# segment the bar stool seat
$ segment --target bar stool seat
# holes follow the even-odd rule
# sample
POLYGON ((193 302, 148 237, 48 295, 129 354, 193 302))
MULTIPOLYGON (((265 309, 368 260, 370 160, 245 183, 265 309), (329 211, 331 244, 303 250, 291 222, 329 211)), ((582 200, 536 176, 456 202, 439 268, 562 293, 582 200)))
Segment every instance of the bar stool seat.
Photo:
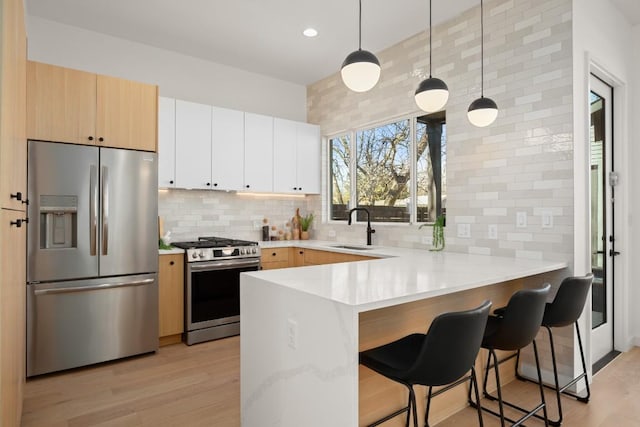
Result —
MULTIPOLYGON (((563 280, 552 302, 546 304, 542 325, 548 332, 553 367, 554 381, 554 386, 543 385, 555 391, 558 409, 558 420, 548 420, 551 425, 557 426, 561 425, 563 418, 561 399, 561 393, 570 396, 583 403, 588 403, 590 396, 590 391, 584 353, 579 326, 577 321, 582 313, 585 305, 587 296, 592 284, 593 274, 581 277, 568 277, 563 280), (581 374, 571 380, 561 388, 559 384, 555 347, 551 328, 571 326, 571 324, 575 325, 583 370, 581 374), (567 389, 581 380, 585 380, 586 396, 580 396, 567 389)), ((516 375, 520 380, 532 381, 519 373, 519 351, 516 363, 516 375)))
POLYGON ((469 392, 469 401, 471 405, 499 417, 501 421, 501 426, 505 427, 505 421, 511 422, 513 426, 518 426, 542 409, 546 426, 547 424, 547 412, 543 388, 540 381, 539 387, 541 403, 532 409, 526 409, 504 400, 502 394, 499 372, 499 365, 520 353, 515 353, 501 360, 497 359, 496 350, 509 351, 517 351, 532 343, 534 350, 538 378, 541 379, 540 367, 535 339, 541 325, 547 296, 551 286, 547 284, 539 289, 524 289, 513 294, 505 308, 500 311, 501 316, 489 316, 481 347, 488 350, 488 354, 483 385, 483 395, 491 400, 497 400, 499 405, 499 413, 481 405, 478 399, 474 403, 469 392), (493 396, 487 392, 488 373, 494 367, 497 391, 497 397, 493 396), (504 413, 504 404, 525 413, 518 421, 507 418, 504 413))
MULTIPOLYGON (((425 423, 427 427, 431 398, 436 396, 468 380, 475 391, 476 400, 479 396, 474 366, 491 305, 491 301, 485 301, 481 306, 467 311, 444 313, 436 317, 431 324, 426 334, 414 333, 398 340, 360 353, 360 363, 380 374, 407 387, 409 394, 407 406, 400 409, 371 424, 370 427, 378 425, 406 412, 407 414, 406 423, 407 427, 413 414, 414 427, 418 427, 416 401, 413 385, 429 386, 425 416, 425 423), (432 391, 433 386, 447 386, 435 392, 432 391)), ((478 409, 479 426, 483 426, 481 409, 478 409)))

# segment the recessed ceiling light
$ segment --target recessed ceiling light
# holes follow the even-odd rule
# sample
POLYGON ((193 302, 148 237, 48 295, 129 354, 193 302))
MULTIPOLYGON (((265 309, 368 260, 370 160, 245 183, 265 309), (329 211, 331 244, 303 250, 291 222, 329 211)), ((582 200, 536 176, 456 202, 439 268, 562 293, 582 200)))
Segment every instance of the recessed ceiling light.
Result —
POLYGON ((311 37, 309 38, 315 37, 318 35, 318 31, 316 29, 312 28, 308 28, 304 30, 303 33, 306 37, 311 37))

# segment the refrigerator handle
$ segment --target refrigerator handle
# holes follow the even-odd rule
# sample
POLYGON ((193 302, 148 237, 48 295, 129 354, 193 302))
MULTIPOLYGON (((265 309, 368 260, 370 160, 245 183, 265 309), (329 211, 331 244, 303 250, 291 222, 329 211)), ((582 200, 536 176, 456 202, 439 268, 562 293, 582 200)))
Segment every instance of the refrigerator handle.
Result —
POLYGON ((102 255, 108 255, 109 226, 109 175, 107 166, 103 166, 102 169, 102 255))
POLYGON ((89 235, 90 241, 90 256, 97 256, 97 241, 98 213, 98 198, 97 179, 98 181, 97 172, 97 165, 90 165, 90 231, 89 235))

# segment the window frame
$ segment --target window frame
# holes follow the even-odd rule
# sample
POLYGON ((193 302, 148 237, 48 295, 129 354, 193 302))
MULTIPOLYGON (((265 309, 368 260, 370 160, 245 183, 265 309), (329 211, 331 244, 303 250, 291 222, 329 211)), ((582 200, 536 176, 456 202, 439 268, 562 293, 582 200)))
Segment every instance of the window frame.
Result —
MULTIPOLYGON (((366 124, 358 127, 346 129, 326 136, 324 145, 327 157, 326 171, 326 190, 325 194, 326 206, 324 210, 328 224, 344 224, 345 220, 332 219, 332 139, 349 136, 350 157, 349 162, 350 188, 349 207, 357 205, 357 156, 356 152, 357 142, 356 138, 358 132, 380 127, 405 120, 409 120, 410 154, 411 161, 410 166, 411 185, 409 190, 410 196, 410 211, 409 222, 370 221, 378 226, 389 226, 404 227, 421 224, 431 225, 435 222, 417 222, 417 186, 416 129, 418 118, 427 114, 425 113, 419 114, 405 115, 366 124)), ((359 223, 364 223, 364 221, 358 221, 357 215, 353 215, 352 222, 359 223)))

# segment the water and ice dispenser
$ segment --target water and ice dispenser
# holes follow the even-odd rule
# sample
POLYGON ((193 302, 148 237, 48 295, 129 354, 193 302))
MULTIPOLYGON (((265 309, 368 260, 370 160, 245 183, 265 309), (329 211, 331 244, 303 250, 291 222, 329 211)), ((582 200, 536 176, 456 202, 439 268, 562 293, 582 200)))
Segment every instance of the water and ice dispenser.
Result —
POLYGON ((77 220, 78 200, 77 196, 40 195, 40 249, 52 249, 73 248, 77 248, 77 220))

